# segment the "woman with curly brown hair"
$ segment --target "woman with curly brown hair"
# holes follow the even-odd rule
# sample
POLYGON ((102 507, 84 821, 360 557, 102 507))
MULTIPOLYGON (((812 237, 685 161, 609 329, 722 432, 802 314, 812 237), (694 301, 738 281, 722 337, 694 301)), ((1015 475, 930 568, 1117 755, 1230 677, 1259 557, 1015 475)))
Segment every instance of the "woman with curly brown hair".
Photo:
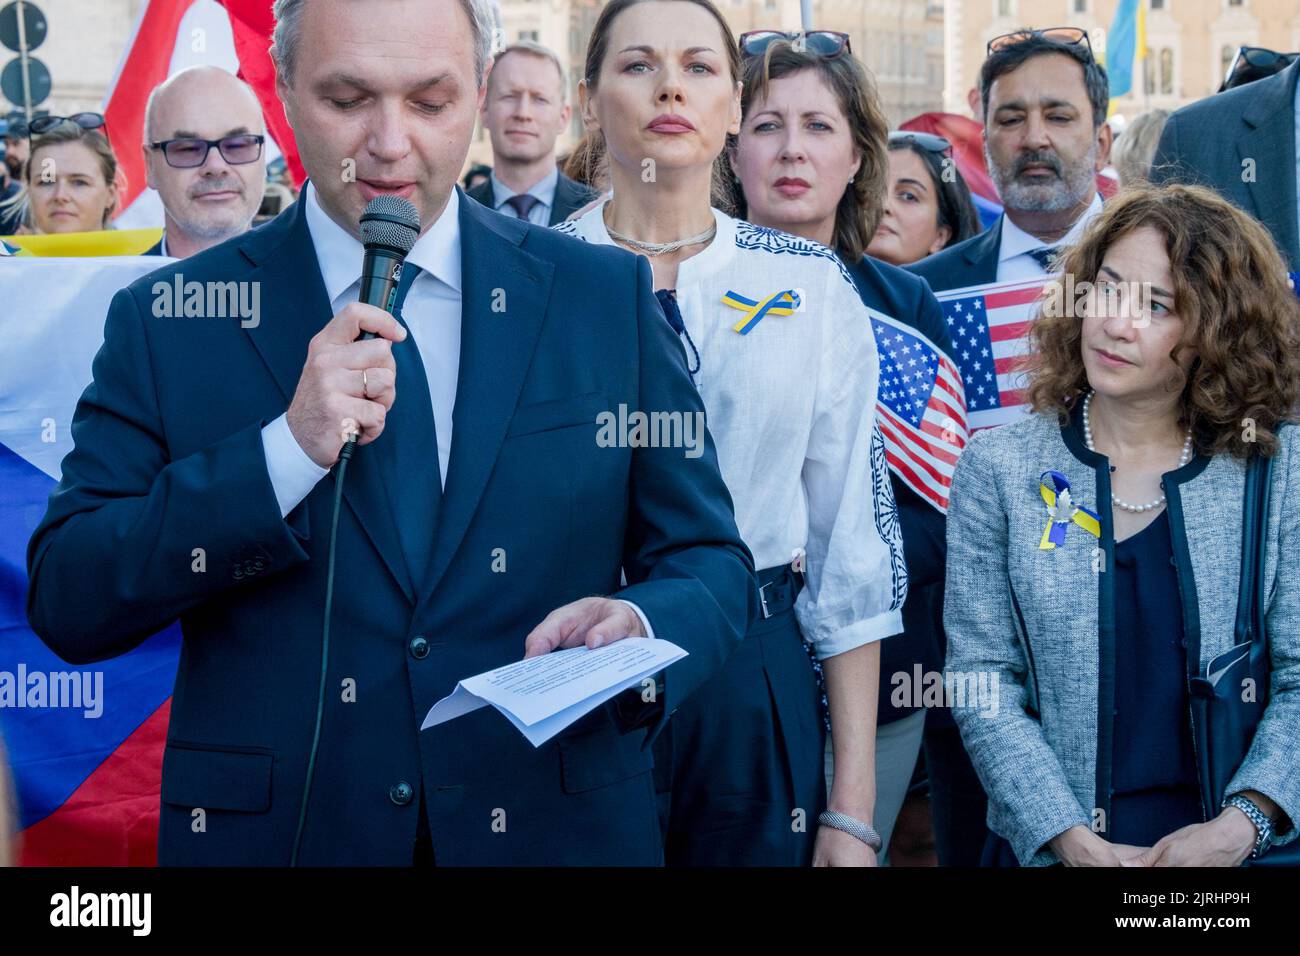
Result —
POLYGON ((1287 286, 1285 263, 1262 226, 1209 191, 1191 187, 1143 188, 1116 196, 1059 264, 1063 271, 1031 329, 1028 399, 1036 415, 975 435, 956 468, 949 514, 945 626, 949 637, 948 680, 982 689, 978 703, 954 710, 964 741, 989 796, 987 865, 1233 865, 1294 839, 1300 808, 1300 576, 1300 452, 1292 423, 1300 396, 1300 302, 1287 286), (1248 465, 1258 455, 1272 459, 1261 593, 1271 666, 1271 687, 1252 744, 1214 805, 1201 793, 1188 687, 1210 661, 1233 647, 1242 548, 1243 498, 1248 465))

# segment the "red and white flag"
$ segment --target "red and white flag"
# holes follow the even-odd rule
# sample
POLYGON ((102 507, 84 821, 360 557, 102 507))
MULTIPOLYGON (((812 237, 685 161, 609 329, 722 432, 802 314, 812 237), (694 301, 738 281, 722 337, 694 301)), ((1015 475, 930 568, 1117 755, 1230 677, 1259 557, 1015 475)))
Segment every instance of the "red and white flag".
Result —
POLYGON ((274 89, 274 68, 268 53, 273 25, 272 0, 145 0, 108 92, 103 110, 109 135, 126 181, 121 213, 116 222, 122 228, 162 225, 162 210, 157 195, 145 187, 145 169, 140 147, 144 134, 145 108, 150 92, 167 77, 194 65, 213 65, 230 71, 250 84, 261 103, 269 135, 268 156, 284 155, 294 181, 300 185, 305 177, 288 123, 274 89))

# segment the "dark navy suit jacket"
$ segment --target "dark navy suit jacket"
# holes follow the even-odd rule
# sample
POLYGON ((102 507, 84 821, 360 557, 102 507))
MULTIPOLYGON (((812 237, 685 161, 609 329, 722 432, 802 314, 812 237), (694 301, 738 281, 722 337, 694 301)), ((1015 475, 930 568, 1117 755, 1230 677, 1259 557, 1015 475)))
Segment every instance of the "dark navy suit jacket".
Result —
POLYGON ((909 271, 925 278, 934 293, 997 281, 998 258, 1004 214, 984 231, 905 267, 909 271))
MULTIPOLYGON (((436 476, 397 474, 388 434, 358 450, 347 474, 338 531, 337 586, 321 742, 300 861, 304 864, 410 864, 422 786, 437 864, 656 864, 661 856, 648 738, 677 703, 713 675, 743 636, 757 605, 752 559, 739 537, 711 439, 698 459, 677 448, 598 447, 596 418, 604 410, 704 411, 675 336, 658 308, 646 260, 500 216, 461 196, 462 341, 450 463, 426 579, 412 581, 399 543, 398 518, 403 486, 436 476), (667 672, 657 719, 630 731, 607 704, 536 750, 490 707, 419 733, 427 709, 466 677, 522 658, 525 635, 553 609, 583 596, 616 593, 641 607, 656 633, 690 652, 667 672), (409 782, 415 798, 399 803, 389 795, 400 782, 409 782)), ((159 269, 118 293, 72 427, 76 444, 29 548, 28 614, 34 630, 66 661, 85 664, 123 653, 179 616, 184 637, 163 764, 160 864, 286 864, 290 858, 315 718, 321 663, 321 621, 334 475, 282 519, 264 459, 260 430, 285 410, 295 391, 311 337, 332 315, 300 202, 264 226, 183 261, 185 281, 260 281, 262 314, 255 328, 236 319, 154 318, 152 286, 172 279, 180 265, 159 269)))
MULTIPOLYGON (((569 215, 586 205, 599 196, 598 192, 560 173, 557 180, 555 193, 549 216, 549 225, 553 226, 567 219, 569 215)), ((492 187, 492 181, 490 177, 468 191, 466 195, 491 209, 495 209, 494 191, 492 187)))
POLYGON ((1151 181, 1158 183, 1174 181, 1207 185, 1262 222, 1271 232, 1291 271, 1300 271, 1300 225, 1297 220, 1296 141, 1294 98, 1300 75, 1300 58, 1279 74, 1197 101, 1173 113, 1165 126, 1153 162, 1151 181), (1252 162, 1253 176, 1245 176, 1247 159, 1252 162))

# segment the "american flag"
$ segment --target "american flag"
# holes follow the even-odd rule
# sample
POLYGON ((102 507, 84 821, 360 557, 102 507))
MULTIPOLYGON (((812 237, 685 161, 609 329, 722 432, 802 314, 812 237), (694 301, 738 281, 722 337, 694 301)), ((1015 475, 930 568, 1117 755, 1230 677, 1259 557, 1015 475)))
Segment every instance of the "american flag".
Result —
POLYGON ((880 372, 877 409, 879 426, 885 442, 886 456, 892 470, 907 485, 945 514, 954 468, 968 437, 966 407, 959 370, 948 356, 915 329, 876 310, 868 309, 879 353, 880 372))
POLYGON ((967 396, 971 431, 1017 420, 1029 410, 1023 397, 1024 375, 1016 370, 1018 363, 1029 351, 1027 332, 1046 281, 1045 277, 1011 282, 987 284, 937 293, 948 327, 967 396))

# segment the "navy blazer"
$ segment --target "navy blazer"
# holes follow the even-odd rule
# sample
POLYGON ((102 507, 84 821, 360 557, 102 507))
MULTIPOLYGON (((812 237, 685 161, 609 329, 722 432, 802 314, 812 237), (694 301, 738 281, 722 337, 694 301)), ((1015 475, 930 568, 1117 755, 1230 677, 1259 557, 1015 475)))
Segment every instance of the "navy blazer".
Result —
MULTIPOLYGON (((944 515, 891 471, 890 478, 899 511, 909 583, 908 596, 903 609, 904 633, 885 639, 881 648, 881 690, 878 700, 877 722, 879 726, 907 716, 917 708, 892 706, 890 676, 899 672, 911 675, 914 663, 920 663, 924 672, 941 670, 945 649, 941 624, 944 569, 946 558, 946 521, 944 515)), ((865 256, 848 270, 864 304, 912 327, 953 358, 954 349, 940 305, 925 280, 889 263, 865 256)))
POLYGON ((986 230, 905 267, 909 271, 925 278, 935 293, 955 289, 995 282, 997 278, 998 259, 1004 213, 986 230))
MULTIPOLYGON (((600 195, 597 191, 564 175, 559 172, 548 224, 552 226, 564 221, 574 212, 585 206, 600 195)), ((471 198, 495 211, 495 200, 491 176, 465 193, 471 198)))
POLYGON ((1262 222, 1271 232, 1291 271, 1300 271, 1300 225, 1297 221, 1297 181, 1294 98, 1300 77, 1300 58, 1285 70, 1267 78, 1199 100, 1173 113, 1165 125, 1153 162, 1151 178, 1156 184, 1174 181, 1207 185, 1262 222), (1244 176, 1247 159, 1252 162, 1254 176, 1244 176))
MULTIPOLYGON (((698 459, 677 447, 598 447, 596 418, 607 409, 703 412, 678 342, 657 304, 646 260, 494 214, 461 196, 462 341, 450 463, 426 579, 412 581, 399 542, 395 506, 405 482, 432 476, 397 474, 386 435, 358 450, 347 474, 338 530, 337 578, 323 729, 300 860, 304 865, 411 863, 422 787, 437 864, 656 864, 661 855, 647 727, 622 732, 613 705, 599 708, 537 749, 490 707, 419 733, 426 710, 464 678, 522 658, 525 635, 553 609, 587 595, 616 593, 641 607, 656 633, 690 652, 666 673, 658 720, 715 673, 741 639, 758 604, 751 556, 739 536, 711 439, 698 459)), ((184 637, 163 765, 160 864, 286 864, 290 859, 314 725, 321 665, 321 621, 334 477, 327 477, 283 519, 263 459, 261 429, 285 410, 296 389, 310 338, 332 316, 301 202, 262 227, 150 274, 118 293, 72 426, 76 444, 29 548, 28 615, 34 630, 64 660, 85 664, 125 652, 179 616, 184 637), (234 319, 153 317, 153 283, 170 283, 183 265, 185 281, 260 282, 263 313, 255 326, 234 319)))

